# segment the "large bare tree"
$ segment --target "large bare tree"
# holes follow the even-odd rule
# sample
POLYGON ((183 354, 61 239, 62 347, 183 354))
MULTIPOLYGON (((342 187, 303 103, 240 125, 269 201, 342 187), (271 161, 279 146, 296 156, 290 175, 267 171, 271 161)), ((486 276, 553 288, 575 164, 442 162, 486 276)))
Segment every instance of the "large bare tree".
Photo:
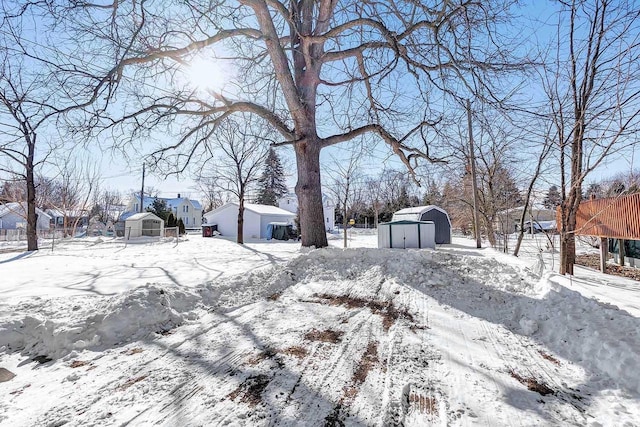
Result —
MULTIPOLYGON (((52 12, 55 2, 41 1, 16 1, 12 2, 0 2, 0 171, 17 177, 26 183, 27 227, 27 247, 29 251, 37 250, 36 215, 36 176, 38 167, 46 163, 49 156, 65 146, 69 149, 74 135, 62 135, 64 127, 61 122, 67 113, 90 106, 101 95, 101 102, 110 102, 109 91, 114 82, 114 78, 102 76, 95 66, 96 61, 91 61, 93 54, 81 52, 76 40, 63 38, 64 30, 58 26, 63 18, 52 12)), ((82 127, 90 127, 91 123, 82 120, 82 127)))
POLYGON ((8 61, 8 55, 4 54, 4 65, 0 72, 0 171, 16 176, 26 184, 26 200, 27 250, 32 251, 38 249, 36 226, 37 222, 36 207, 36 168, 44 161, 44 157, 36 158, 36 148, 38 144, 38 131, 42 123, 41 108, 31 100, 31 93, 36 90, 31 84, 23 82, 21 72, 8 61))
POLYGON ((211 130, 208 140, 208 145, 211 150, 211 157, 201 159, 204 178, 224 192, 233 196, 238 202, 237 232, 236 243, 244 244, 244 218, 245 202, 251 190, 256 190, 262 167, 269 152, 270 139, 268 133, 248 118, 244 121, 242 115, 236 120, 229 120, 211 130))
POLYGON ((62 218, 63 236, 67 237, 75 235, 78 226, 83 217, 88 217, 90 209, 90 202, 97 191, 99 176, 97 165, 92 162, 90 158, 76 154, 65 153, 66 155, 51 159, 54 164, 53 170, 56 174, 53 178, 53 185, 49 194, 43 196, 47 205, 52 207, 62 218))
POLYGON ((635 142, 640 123, 640 17, 640 5, 632 0, 572 0, 559 2, 561 9, 558 26, 558 45, 545 84, 551 110, 549 114, 555 130, 562 183, 560 262, 560 274, 573 274, 575 255, 576 214, 582 197, 582 186, 587 176, 612 155, 635 142))
MULTIPOLYGON (((297 185, 303 246, 327 246, 322 214, 320 150, 364 136, 363 140, 382 140, 412 172, 418 160, 437 161, 439 157, 433 140, 445 122, 452 97, 484 96, 497 102, 501 91, 490 87, 492 75, 517 68, 509 54, 518 50, 500 38, 507 32, 498 31, 515 2, 510 0, 387 1, 336 0, 136 1, 122 1, 101 5, 74 1, 56 10, 76 19, 77 34, 85 39, 87 47, 112 56, 110 69, 100 81, 112 100, 110 117, 100 122, 120 144, 144 139, 160 165, 177 172, 205 150, 205 140, 197 136, 199 129, 221 123, 240 112, 258 116, 281 136, 278 143, 294 147, 297 165, 297 185), (206 90, 192 88, 185 80, 194 80, 195 66, 204 62, 209 71, 206 90)), ((103 109, 96 109, 96 117, 103 116, 103 109)))

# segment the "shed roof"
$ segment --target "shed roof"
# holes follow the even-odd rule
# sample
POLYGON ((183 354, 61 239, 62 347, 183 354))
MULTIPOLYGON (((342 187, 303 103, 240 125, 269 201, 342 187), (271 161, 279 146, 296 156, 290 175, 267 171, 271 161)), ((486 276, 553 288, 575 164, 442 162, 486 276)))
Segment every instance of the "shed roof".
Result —
POLYGON ((431 210, 437 210, 448 215, 446 211, 438 206, 432 205, 424 205, 426 206, 421 206, 405 208, 395 212, 394 215, 404 215, 421 214, 427 212, 431 210))
POLYGON ((145 212, 141 213, 133 214, 126 219, 126 221, 137 221, 147 219, 154 219, 162 221, 162 219, 156 215, 150 212, 145 212))
POLYGON ((378 224, 381 225, 402 225, 421 224, 434 224, 434 222, 432 221, 427 221, 407 220, 397 220, 388 222, 378 224))
POLYGON ((278 215, 286 216, 290 217, 291 216, 295 216, 295 214, 275 206, 267 205, 256 204, 246 203, 244 208, 259 214, 278 215))
MULTIPOLYGON (((290 212, 286 210, 274 206, 268 205, 255 204, 249 203, 244 203, 245 210, 251 211, 260 215, 268 215, 285 216, 290 218, 295 217, 295 213, 290 212)), ((216 209, 205 214, 207 216, 221 211, 226 209, 230 206, 238 207, 238 203, 234 202, 230 202, 216 209)))

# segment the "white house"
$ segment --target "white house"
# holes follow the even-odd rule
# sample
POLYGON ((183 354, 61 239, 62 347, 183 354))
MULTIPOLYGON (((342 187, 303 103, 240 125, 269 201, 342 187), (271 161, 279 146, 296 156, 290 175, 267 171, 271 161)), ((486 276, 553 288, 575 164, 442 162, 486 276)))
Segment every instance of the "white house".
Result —
MULTIPOLYGON (((532 221, 534 224, 534 230, 540 231, 548 227, 547 232, 555 229, 556 210, 547 208, 539 203, 533 203, 527 210, 525 225, 525 229, 531 231, 530 226, 532 221)), ((509 234, 518 230, 518 226, 523 212, 524 206, 521 206, 498 212, 494 222, 494 229, 502 233, 509 234)))
MULTIPOLYGON (((326 232, 332 232, 335 228, 335 202, 324 194, 323 195, 323 213, 326 232)), ((298 201, 297 196, 293 193, 289 193, 279 200, 279 207, 292 213, 297 214, 298 210, 298 201)))
POLYGON ((73 227, 74 223, 78 227, 87 226, 89 222, 88 211, 84 210, 73 210, 51 209, 47 209, 46 212, 52 219, 55 228, 61 228, 65 226, 64 220, 66 217, 67 221, 67 227, 73 227))
MULTIPOLYGON (((245 203, 243 232, 245 238, 267 238, 267 230, 269 223, 279 222, 293 224, 296 214, 274 206, 245 203)), ((231 202, 204 214, 204 218, 205 224, 216 224, 218 232, 223 236, 233 237, 237 237, 237 224, 239 205, 235 202, 231 202)))
MULTIPOLYGON (((12 202, 6 204, 0 205, 0 229, 8 230, 17 229, 26 229, 27 223, 27 208, 25 203, 12 202)), ((45 212, 38 208, 36 208, 37 220, 36 230, 49 230, 52 217, 45 212)))
MULTIPOLYGON (((164 198, 158 197, 157 199, 165 201, 167 205, 172 211, 176 219, 182 219, 186 229, 199 229, 202 224, 202 207, 199 201, 190 199, 177 194, 177 198, 164 198)), ((125 220, 133 214, 140 212, 140 195, 138 194, 131 198, 125 212, 120 217, 121 220, 125 220)), ((155 197, 144 196, 143 213, 154 204, 155 197)))

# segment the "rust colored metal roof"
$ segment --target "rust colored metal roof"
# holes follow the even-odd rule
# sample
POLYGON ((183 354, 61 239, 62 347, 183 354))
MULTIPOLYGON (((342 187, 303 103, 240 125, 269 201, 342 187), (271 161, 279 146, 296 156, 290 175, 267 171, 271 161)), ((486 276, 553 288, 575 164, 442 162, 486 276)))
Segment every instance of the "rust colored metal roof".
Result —
POLYGON ((640 192, 632 195, 613 198, 589 200, 581 203, 577 212, 576 231, 576 235, 587 235, 621 239, 630 240, 640 240, 640 192))

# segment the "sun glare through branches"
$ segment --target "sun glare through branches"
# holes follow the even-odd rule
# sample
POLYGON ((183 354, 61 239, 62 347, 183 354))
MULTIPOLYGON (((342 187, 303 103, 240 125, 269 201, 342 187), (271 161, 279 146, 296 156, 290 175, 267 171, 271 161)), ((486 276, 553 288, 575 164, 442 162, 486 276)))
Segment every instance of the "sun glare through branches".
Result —
POLYGON ((190 63, 185 66, 184 71, 186 83, 196 89, 206 91, 210 91, 218 93, 223 91, 233 77, 232 73, 225 62, 214 57, 208 57, 196 56, 190 63))

